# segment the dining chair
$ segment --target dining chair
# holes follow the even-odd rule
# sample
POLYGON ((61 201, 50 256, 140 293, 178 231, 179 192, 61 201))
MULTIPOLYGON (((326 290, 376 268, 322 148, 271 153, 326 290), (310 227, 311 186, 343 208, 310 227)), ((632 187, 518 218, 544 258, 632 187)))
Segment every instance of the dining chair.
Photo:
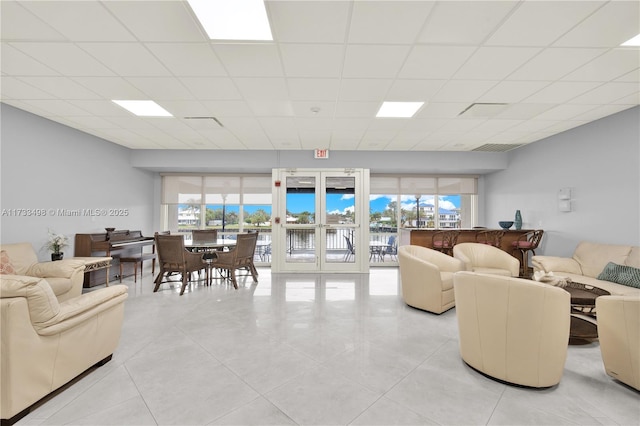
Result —
MULTIPOLYGON (((192 241, 194 244, 201 243, 207 244, 208 243, 217 243, 218 236, 218 231, 215 229, 206 229, 202 230, 192 230, 192 241)), ((203 248, 204 249, 197 249, 194 251, 204 252, 203 257, 206 261, 215 257, 215 251, 208 250, 203 248)))
POLYGON ((344 261, 348 261, 350 257, 355 256, 355 250, 353 244, 351 240, 348 236, 345 235, 344 237, 346 241, 347 247, 347 251, 344 258, 344 261))
POLYGON ((248 269, 252 276, 254 282, 257 282, 258 273, 254 265, 253 260, 258 233, 245 233, 243 234, 237 234, 236 247, 227 252, 217 252, 216 257, 212 262, 212 267, 218 269, 223 277, 232 282, 234 288, 238 288, 236 276, 236 270, 241 269, 248 269))
POLYGON ((444 230, 442 231, 438 231, 433 233, 432 238, 432 247, 433 249, 449 255, 452 255, 453 248, 457 242, 458 236, 460 232, 459 230, 444 230))
POLYGON ((382 260, 384 261, 385 256, 388 255, 393 259, 394 256, 396 261, 398 260, 397 257, 398 249, 397 247, 396 236, 393 235, 388 238, 387 246, 383 248, 382 255, 382 260))
POLYGON ((153 291, 157 292, 161 284, 165 274, 180 273, 182 280, 180 295, 184 294, 187 284, 191 279, 193 272, 198 272, 204 269, 208 271, 207 266, 200 253, 194 253, 190 252, 185 248, 183 235, 164 235, 156 234, 154 238, 158 256, 159 266, 159 272, 155 280, 155 286, 153 291))

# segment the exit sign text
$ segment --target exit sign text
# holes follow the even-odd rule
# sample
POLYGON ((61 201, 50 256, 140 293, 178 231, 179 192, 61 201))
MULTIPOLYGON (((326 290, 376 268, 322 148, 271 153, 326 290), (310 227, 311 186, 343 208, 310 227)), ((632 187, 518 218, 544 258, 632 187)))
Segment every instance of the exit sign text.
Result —
POLYGON ((315 149, 314 154, 314 158, 319 159, 328 159, 329 157, 329 150, 327 149, 315 149))

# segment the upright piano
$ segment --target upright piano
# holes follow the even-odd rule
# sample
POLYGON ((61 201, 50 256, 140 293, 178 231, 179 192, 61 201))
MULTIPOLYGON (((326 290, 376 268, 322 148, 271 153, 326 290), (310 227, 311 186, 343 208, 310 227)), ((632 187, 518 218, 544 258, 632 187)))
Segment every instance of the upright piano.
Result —
MULTIPOLYGON (((119 230, 108 230, 108 232, 75 234, 75 249, 74 256, 79 257, 91 257, 96 256, 101 257, 110 256, 113 258, 109 272, 109 282, 117 279, 120 272, 119 263, 119 257, 134 257, 142 254, 146 246, 154 246, 154 237, 146 237, 142 235, 141 231, 119 230)), ((88 288, 106 283, 106 274, 102 271, 91 271, 85 273, 83 287, 88 288)), ((123 276, 133 275, 133 269, 132 265, 123 263, 123 276)))

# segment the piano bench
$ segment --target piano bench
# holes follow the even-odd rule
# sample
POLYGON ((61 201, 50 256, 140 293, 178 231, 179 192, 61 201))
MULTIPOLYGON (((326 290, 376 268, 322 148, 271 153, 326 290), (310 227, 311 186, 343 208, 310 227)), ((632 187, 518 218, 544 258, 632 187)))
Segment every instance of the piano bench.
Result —
POLYGON ((134 282, 137 282, 137 275, 138 263, 140 263, 141 275, 142 275, 143 262, 147 260, 152 260, 152 273, 154 275, 156 254, 154 253, 144 253, 136 255, 119 258, 120 264, 119 263, 120 273, 120 282, 122 282, 123 270, 123 263, 134 263, 134 282))

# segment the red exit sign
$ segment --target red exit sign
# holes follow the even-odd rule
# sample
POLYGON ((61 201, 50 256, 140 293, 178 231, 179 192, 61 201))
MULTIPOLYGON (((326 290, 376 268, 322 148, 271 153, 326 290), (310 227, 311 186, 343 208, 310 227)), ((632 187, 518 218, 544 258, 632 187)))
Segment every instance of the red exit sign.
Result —
POLYGON ((327 149, 315 149, 314 154, 314 158, 319 159, 328 159, 329 157, 329 150, 327 149))

